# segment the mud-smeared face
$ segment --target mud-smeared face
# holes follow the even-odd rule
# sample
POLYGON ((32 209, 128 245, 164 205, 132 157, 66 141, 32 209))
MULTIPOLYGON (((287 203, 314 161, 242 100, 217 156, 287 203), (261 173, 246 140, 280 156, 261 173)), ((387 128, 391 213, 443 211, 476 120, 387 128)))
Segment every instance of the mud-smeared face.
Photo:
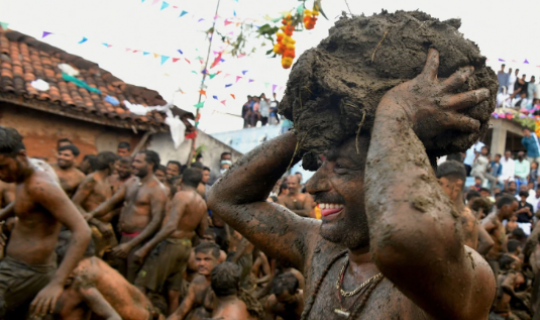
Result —
POLYGON ((75 156, 73 154, 71 150, 63 150, 58 153, 58 166, 63 169, 69 168, 74 165, 75 156))
POLYGON ((19 174, 19 170, 20 166, 18 162, 16 157, 12 157, 4 155, 0 155, 0 180, 9 183, 15 182, 19 174))
POLYGON ((447 177, 442 177, 440 178, 439 179, 439 183, 443 190, 449 197, 452 201, 455 201, 461 194, 461 192, 463 188, 463 184, 464 182, 460 179, 454 179, 447 177))
POLYGON ((210 253, 212 252, 197 252, 195 257, 198 273, 204 276, 207 276, 211 274, 213 269, 217 264, 217 259, 210 253))
POLYGON ((117 162, 115 167, 116 171, 121 179, 125 179, 129 177, 131 174, 131 168, 130 164, 121 162, 117 162))
POLYGON ((146 176, 148 172, 152 170, 152 165, 150 165, 147 161, 146 163, 146 158, 145 154, 138 154, 133 158, 132 165, 132 173, 138 177, 142 178, 146 176))
POLYGON ((161 183, 165 183, 166 179, 167 178, 166 173, 159 169, 157 170, 154 173, 156 177, 161 183))
POLYGON ((369 246, 369 234, 364 199, 364 177, 365 163, 370 139, 366 137, 360 137, 358 144, 359 153, 357 154, 355 138, 349 139, 339 147, 326 153, 322 165, 306 185, 307 191, 313 195, 321 210, 322 217, 321 236, 329 241, 342 244, 351 249, 355 249, 369 246))

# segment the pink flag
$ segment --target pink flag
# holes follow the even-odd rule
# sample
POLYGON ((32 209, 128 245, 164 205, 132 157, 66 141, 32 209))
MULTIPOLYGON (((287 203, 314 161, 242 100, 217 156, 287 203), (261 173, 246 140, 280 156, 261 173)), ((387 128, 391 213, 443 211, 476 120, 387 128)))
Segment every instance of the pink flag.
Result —
POLYGON ((226 100, 224 100, 222 101, 221 102, 225 107, 226 105, 226 100))
POLYGON ((241 79, 243 78, 241 76, 237 76, 236 79, 236 83, 241 79))

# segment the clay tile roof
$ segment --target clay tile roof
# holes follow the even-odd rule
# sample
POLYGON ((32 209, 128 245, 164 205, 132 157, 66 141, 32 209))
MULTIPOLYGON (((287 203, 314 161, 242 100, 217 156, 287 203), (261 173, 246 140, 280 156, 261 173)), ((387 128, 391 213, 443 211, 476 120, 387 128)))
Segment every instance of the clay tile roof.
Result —
MULTIPOLYGON (((141 104, 145 106, 165 105, 166 101, 156 91, 145 88, 127 84, 107 71, 102 69, 95 63, 69 53, 16 31, 0 29, 0 100, 65 116, 112 126, 145 130, 168 131, 168 126, 164 123, 165 115, 154 111, 143 117, 132 113, 123 105, 122 101, 127 100, 133 104, 141 104), (101 94, 95 93, 63 79, 62 72, 57 65, 62 63, 69 64, 81 73, 75 78, 85 81, 89 86, 100 90, 101 94), (46 91, 41 91, 34 88, 31 82, 40 79, 46 81, 51 88, 46 91), (121 104, 115 106, 104 100, 107 95, 116 98, 121 104)), ((193 114, 189 114, 188 118, 193 118, 193 114)))

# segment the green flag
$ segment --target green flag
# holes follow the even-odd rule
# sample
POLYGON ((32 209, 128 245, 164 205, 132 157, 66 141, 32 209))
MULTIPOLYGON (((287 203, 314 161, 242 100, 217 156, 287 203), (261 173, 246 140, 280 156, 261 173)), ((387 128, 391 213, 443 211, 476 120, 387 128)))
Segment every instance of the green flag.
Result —
POLYGON ((203 100, 202 102, 195 104, 194 107, 197 107, 195 108, 200 109, 204 107, 204 103, 205 103, 203 100))

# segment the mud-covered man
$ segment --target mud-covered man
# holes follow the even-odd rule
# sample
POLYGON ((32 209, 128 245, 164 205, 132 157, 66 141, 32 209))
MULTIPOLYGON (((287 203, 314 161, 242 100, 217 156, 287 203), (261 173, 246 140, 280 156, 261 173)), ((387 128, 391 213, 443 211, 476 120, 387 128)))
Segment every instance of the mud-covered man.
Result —
POLYGON ((503 222, 505 220, 510 220, 510 218, 514 216, 518 206, 518 201, 511 195, 505 195, 498 199, 496 203, 497 211, 488 215, 483 221, 483 226, 489 234, 494 242, 493 246, 486 255, 486 259, 496 276, 498 275, 500 269, 499 266, 499 260, 507 250, 507 244, 506 246, 507 239, 505 229, 503 222))
POLYGON ((466 170, 463 164, 454 160, 450 160, 441 164, 437 169, 437 177, 442 188, 454 205, 454 208, 461 213, 461 220, 464 239, 464 244, 475 250, 482 256, 486 254, 493 246, 493 241, 485 229, 479 223, 477 219, 470 209, 465 204, 463 200, 463 193, 466 177, 466 170))
POLYGON ((159 232, 141 248, 135 252, 135 258, 141 263, 146 259, 143 266, 138 274, 135 284, 144 291, 148 290, 158 294, 167 289, 170 315, 178 306, 184 276, 192 247, 191 240, 196 234, 202 238, 208 225, 207 212, 207 206, 196 190, 202 178, 201 169, 189 168, 184 171, 180 189, 173 198, 171 209, 166 216, 159 232))
MULTIPOLYGON (((98 154, 96 158, 95 167, 95 171, 89 175, 82 181, 72 199, 73 202, 83 214, 90 212, 97 208, 102 203, 111 198, 113 194, 112 189, 109 183, 109 177, 113 174, 115 163, 119 157, 111 151, 106 151, 98 154)), ((103 256, 104 252, 109 250, 118 243, 114 236, 114 231, 109 219, 105 217, 98 218, 93 218, 88 221, 92 227, 93 237, 96 247, 96 253, 99 257, 103 256)))
POLYGON ((131 165, 132 159, 131 157, 121 157, 116 161, 115 168, 115 173, 108 178, 109 183, 111 186, 113 194, 117 192, 120 187, 132 178, 133 178, 131 165))
POLYGON ((423 73, 387 92, 378 105, 370 138, 364 134, 352 136, 342 144, 327 151, 321 159, 322 164, 305 187, 322 209, 322 221, 301 218, 286 208, 265 201, 275 183, 287 169, 301 138, 288 132, 256 149, 241 159, 211 190, 208 200, 209 208, 269 255, 286 260, 306 275, 305 319, 389 319, 397 317, 408 319, 453 319, 474 320, 487 318, 495 290, 495 279, 488 265, 478 253, 463 244, 459 215, 438 183, 424 146, 445 130, 456 130, 468 133, 478 132, 480 122, 456 112, 464 108, 473 107, 490 97, 489 89, 453 94, 474 71, 467 66, 444 80, 437 80, 439 53, 431 48, 423 73), (419 123, 428 128, 419 138, 416 131, 419 123))
POLYGON ((313 209, 313 199, 310 194, 300 192, 302 187, 301 182, 301 178, 297 175, 291 175, 287 177, 288 194, 279 196, 278 199, 278 203, 284 206, 293 212, 297 214, 302 217, 310 217, 311 212, 313 209))
POLYGON ((5 257, 0 263, 0 319, 25 319, 29 312, 41 317, 51 312, 64 288, 64 283, 81 258, 90 240, 90 231, 86 223, 73 204, 52 176, 33 164, 27 156, 21 135, 14 129, 0 126, 0 180, 10 183, 16 183, 15 201, 0 211, 0 222, 14 215, 18 220, 11 234, 5 257), (73 232, 65 258, 56 270, 55 249, 62 224, 73 232))
POLYGON ((162 221, 166 202, 166 192, 164 187, 157 179, 154 174, 160 162, 159 156, 156 152, 149 150, 138 152, 134 157, 132 163, 132 171, 136 178, 121 186, 117 192, 108 200, 99 206, 88 215, 87 219, 98 218, 104 215, 123 204, 119 219, 119 228, 122 234, 119 245, 112 249, 111 254, 116 257, 115 266, 127 278, 129 282, 133 283, 141 265, 134 259, 134 252, 140 248, 159 228, 162 221))
POLYGON ((75 192, 80 183, 84 180, 85 176, 76 166, 75 159, 79 156, 80 152, 78 148, 74 145, 71 144, 59 147, 58 152, 58 159, 57 164, 53 166, 57 175, 60 180, 60 183, 63 189, 70 198, 75 192))
POLYGON ((299 283, 296 277, 291 273, 287 272, 281 274, 274 279, 272 285, 272 293, 268 298, 265 305, 266 316, 268 320, 274 320, 280 318, 284 320, 300 320, 304 308, 303 291, 299 289, 299 283))

